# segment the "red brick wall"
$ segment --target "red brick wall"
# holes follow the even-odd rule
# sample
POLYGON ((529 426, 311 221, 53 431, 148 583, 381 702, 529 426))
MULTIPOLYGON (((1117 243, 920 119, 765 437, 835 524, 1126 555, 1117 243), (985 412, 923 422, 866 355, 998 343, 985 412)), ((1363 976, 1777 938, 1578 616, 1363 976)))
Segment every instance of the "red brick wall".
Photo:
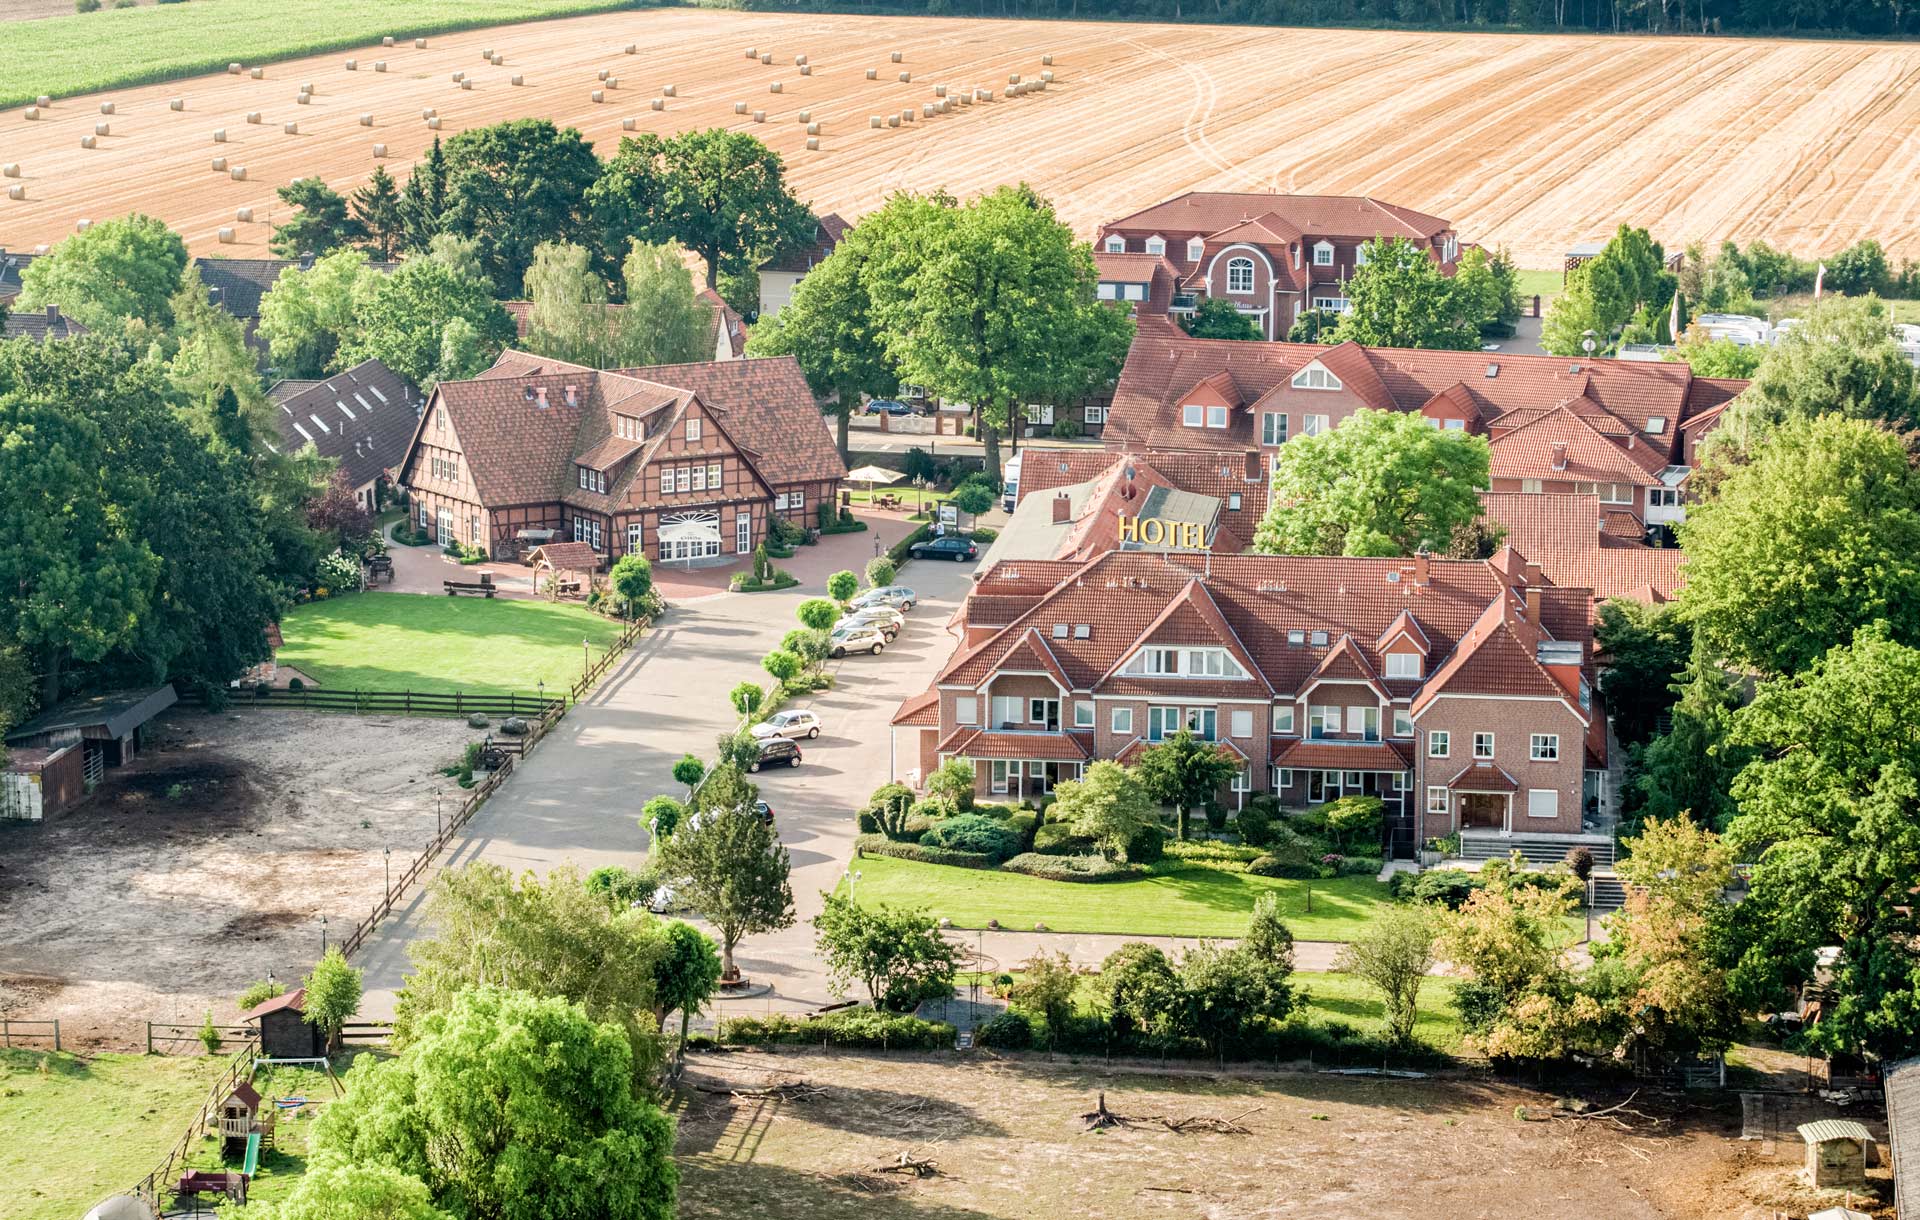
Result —
MULTIPOLYGON (((1472 734, 1480 730, 1495 733, 1494 763, 1511 775, 1521 788, 1513 797, 1510 829, 1516 833, 1576 833, 1580 831, 1584 768, 1582 744, 1587 730, 1579 718, 1561 702, 1542 699, 1499 699, 1464 696, 1438 699, 1416 717, 1419 802, 1424 812, 1427 786, 1443 785, 1472 762, 1472 734), (1552 789, 1558 792, 1558 817, 1548 819, 1528 817, 1528 793, 1532 789, 1552 789), (1530 738, 1533 733, 1558 733, 1559 761, 1535 762, 1530 759, 1530 738), (1438 729, 1450 733, 1450 753, 1446 759, 1428 758, 1428 732, 1438 729)), ((1422 838, 1451 834, 1459 807, 1456 795, 1450 815, 1424 814, 1422 838)))

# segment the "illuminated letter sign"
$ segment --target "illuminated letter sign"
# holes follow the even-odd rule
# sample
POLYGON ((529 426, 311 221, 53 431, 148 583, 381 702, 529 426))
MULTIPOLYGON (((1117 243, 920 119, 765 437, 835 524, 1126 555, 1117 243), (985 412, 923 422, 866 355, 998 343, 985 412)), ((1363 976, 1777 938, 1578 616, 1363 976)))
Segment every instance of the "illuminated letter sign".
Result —
POLYGON ((1118 517, 1118 536, 1120 542, 1169 547, 1174 549, 1207 550, 1205 527, 1199 522, 1170 522, 1156 518, 1144 519, 1124 515, 1118 517))

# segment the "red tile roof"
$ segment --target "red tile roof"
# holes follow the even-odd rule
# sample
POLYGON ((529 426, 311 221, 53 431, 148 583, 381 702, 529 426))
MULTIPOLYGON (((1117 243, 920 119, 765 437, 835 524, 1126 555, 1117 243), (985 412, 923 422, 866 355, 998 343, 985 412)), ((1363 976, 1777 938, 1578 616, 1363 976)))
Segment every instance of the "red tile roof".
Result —
POLYGON ((1274 738, 1271 742, 1273 765, 1289 768, 1326 770, 1399 771, 1412 768, 1411 745, 1391 742, 1344 742, 1325 740, 1301 740, 1274 738))
POLYGON ((755 465, 770 484, 844 479, 847 468, 838 451, 832 428, 818 407, 797 362, 791 355, 621 370, 626 375, 646 378, 689 391, 711 410, 721 412, 723 425, 737 443, 755 455, 755 465))
POLYGON ((269 998, 242 1014, 243 1019, 251 1021, 284 1008, 303 1012, 304 986, 269 998))
POLYGON ((1597 603, 1617 596, 1650 603, 1670 600, 1682 583, 1682 553, 1676 548, 1656 548, 1645 545, 1637 518, 1620 510, 1606 508, 1592 495, 1483 492, 1480 497, 1489 520, 1507 529, 1507 543, 1541 567, 1546 577, 1556 585, 1592 588, 1597 603))
POLYGON ((1375 236, 1433 237, 1449 230, 1450 222, 1409 208, 1364 197, 1192 191, 1102 225, 1101 232, 1219 233, 1251 221, 1279 236, 1290 238, 1304 234, 1370 239, 1375 236))
POLYGON ((784 250, 759 268, 763 271, 796 272, 803 274, 831 254, 851 225, 836 213, 829 212, 817 217, 817 225, 808 239, 784 250))
POLYGON ((957 755, 973 759, 992 759, 1085 762, 1093 758, 1089 735, 1064 732, 993 731, 964 726, 948 736, 937 748, 941 756, 957 755))
POLYGON ((1474 762, 1461 769, 1447 782, 1447 786, 1456 791, 1505 793, 1518 791, 1519 785, 1513 776, 1497 765, 1490 762, 1474 762))
POLYGON ((902 702, 890 722, 892 726, 913 727, 939 727, 939 695, 936 689, 930 688, 925 691, 910 697, 902 702))
POLYGON ((601 559, 590 543, 578 541, 549 542, 535 548, 528 556, 528 562, 535 565, 543 561, 554 569, 579 573, 592 573, 598 569, 601 559))
POLYGON ((1490 475, 1496 479, 1530 478, 1579 482, 1626 483, 1636 486, 1661 486, 1660 472, 1670 464, 1664 455, 1629 433, 1621 441, 1604 434, 1590 417, 1560 405, 1507 432, 1495 427, 1490 446, 1490 475))

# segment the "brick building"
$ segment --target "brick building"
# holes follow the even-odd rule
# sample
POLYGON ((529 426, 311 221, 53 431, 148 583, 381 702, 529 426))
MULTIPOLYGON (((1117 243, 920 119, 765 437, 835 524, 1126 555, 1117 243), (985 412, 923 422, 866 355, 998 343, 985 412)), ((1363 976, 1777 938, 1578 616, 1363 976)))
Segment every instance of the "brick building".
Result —
POLYGON ((1253 793, 1272 792, 1287 806, 1306 806, 1357 793, 1379 796, 1386 807, 1386 849, 1409 858, 1424 840, 1458 831, 1494 851, 1519 837, 1576 842, 1605 801, 1605 722, 1593 703, 1590 591, 1553 585, 1539 567, 1508 547, 1489 561, 1109 552, 1089 560, 1009 560, 980 576, 960 616, 961 644, 927 691, 904 702, 893 719, 896 771, 922 776, 951 757, 972 762, 980 796, 1008 800, 1037 798, 1099 758, 1131 763, 1146 747, 1185 726, 1241 761, 1241 774, 1220 799, 1235 807, 1253 793))
POLYGON ((760 297, 759 318, 770 318, 791 301, 794 290, 809 271, 831 254, 852 225, 836 213, 829 212, 818 217, 811 233, 806 239, 786 249, 759 267, 760 297))
POLYGON ((359 503, 370 512, 379 509, 379 485, 392 482, 419 422, 422 400, 419 390, 378 359, 370 359, 323 380, 282 379, 269 388, 268 397, 276 408, 275 421, 279 431, 278 451, 293 452, 309 449, 340 464, 359 503))
POLYGON ((413 494, 415 520, 439 539, 484 547, 497 558, 517 558, 537 543, 557 538, 587 542, 608 562, 628 553, 690 564, 720 562, 752 552, 776 516, 803 525, 815 523, 820 505, 834 500, 847 470, 795 360, 784 356, 603 372, 510 350, 474 380, 440 383, 429 400, 401 466, 401 480, 413 494))

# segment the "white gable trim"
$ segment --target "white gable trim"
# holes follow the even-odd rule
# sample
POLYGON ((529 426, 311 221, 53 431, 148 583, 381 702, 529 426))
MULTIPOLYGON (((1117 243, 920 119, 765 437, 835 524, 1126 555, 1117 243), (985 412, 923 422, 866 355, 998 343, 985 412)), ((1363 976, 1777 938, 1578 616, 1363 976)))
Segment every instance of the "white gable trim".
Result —
POLYGON ((1266 267, 1270 281, 1276 278, 1273 263, 1264 251, 1258 247, 1243 243, 1236 243, 1217 252, 1207 264, 1206 279, 1211 282, 1215 267, 1220 264, 1222 259, 1226 258, 1238 251, 1250 254, 1266 267))

